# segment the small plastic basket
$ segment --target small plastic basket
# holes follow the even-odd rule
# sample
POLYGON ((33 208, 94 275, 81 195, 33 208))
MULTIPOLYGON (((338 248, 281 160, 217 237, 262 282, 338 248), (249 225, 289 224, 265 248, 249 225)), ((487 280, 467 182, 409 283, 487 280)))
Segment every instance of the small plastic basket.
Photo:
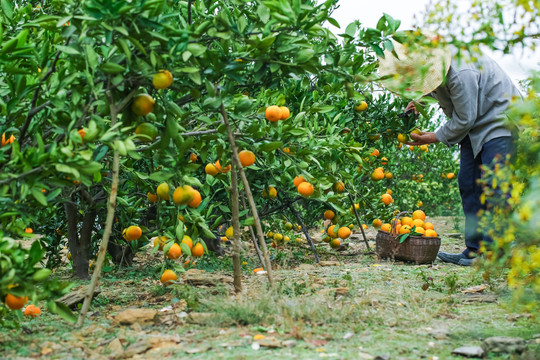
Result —
POLYGON ((405 214, 410 214, 410 212, 401 212, 395 219, 390 233, 379 230, 376 239, 376 250, 377 254, 380 259, 389 259, 408 262, 413 262, 417 264, 426 264, 431 263, 435 260, 441 244, 441 239, 438 237, 410 236, 402 243, 399 242, 399 237, 396 231, 397 220, 405 214))

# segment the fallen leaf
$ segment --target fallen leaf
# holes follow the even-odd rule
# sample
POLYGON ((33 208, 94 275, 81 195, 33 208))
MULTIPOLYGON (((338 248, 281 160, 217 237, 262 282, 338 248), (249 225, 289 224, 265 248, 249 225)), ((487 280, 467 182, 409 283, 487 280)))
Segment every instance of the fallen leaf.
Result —
POLYGON ((464 294, 469 294, 483 292, 486 288, 486 287, 483 283, 482 285, 471 287, 467 289, 462 291, 461 293, 464 294))

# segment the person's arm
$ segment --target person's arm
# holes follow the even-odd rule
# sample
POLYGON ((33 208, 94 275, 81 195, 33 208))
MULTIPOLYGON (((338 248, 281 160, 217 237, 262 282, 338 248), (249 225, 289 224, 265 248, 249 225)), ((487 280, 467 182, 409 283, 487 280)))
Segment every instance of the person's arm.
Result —
POLYGON ((478 84, 480 72, 470 69, 458 71, 453 78, 448 80, 447 84, 453 106, 453 110, 452 115, 448 121, 440 128, 435 133, 436 139, 449 147, 459 143, 465 138, 474 124, 477 118, 477 112, 479 88, 478 84))

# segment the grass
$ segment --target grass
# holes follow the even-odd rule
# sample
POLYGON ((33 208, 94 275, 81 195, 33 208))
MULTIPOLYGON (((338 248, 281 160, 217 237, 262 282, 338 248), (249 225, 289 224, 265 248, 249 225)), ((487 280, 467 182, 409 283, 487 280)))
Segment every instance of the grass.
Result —
MULTIPOLYGON (((465 302, 469 297, 460 291, 483 283, 482 275, 473 269, 436 263, 434 267, 407 265, 379 261, 374 256, 341 257, 345 263, 341 266, 317 267, 306 270, 295 269, 298 256, 291 252, 281 256, 282 264, 292 265, 275 271, 276 290, 269 290, 266 277, 252 274, 253 263, 244 266, 243 294, 233 296, 228 285, 218 284, 214 287, 197 287, 186 285, 162 287, 156 280, 161 268, 159 262, 148 261, 149 266, 143 266, 139 269, 123 269, 105 274, 101 283, 102 294, 96 298, 84 328, 77 329, 44 311, 40 318, 30 320, 22 318, 20 329, 0 329, 0 338, 5 354, 4 358, 37 357, 47 348, 51 349, 50 358, 105 358, 111 354, 107 344, 117 337, 125 347, 155 337, 178 336, 180 340, 167 348, 154 347, 141 355, 147 359, 161 356, 204 359, 265 359, 286 358, 311 359, 323 357, 342 359, 358 359, 360 352, 376 355, 390 355, 392 359, 429 359, 433 356, 442 359, 462 359, 451 355, 453 348, 469 345, 480 345, 483 339, 492 336, 518 336, 528 340, 540 332, 540 326, 532 315, 515 316, 502 280, 494 281, 482 297, 498 296, 497 302, 465 302), (116 325, 113 320, 115 314, 129 307, 150 307, 158 310, 183 300, 187 303, 186 312, 211 314, 202 323, 192 324, 177 316, 162 314, 161 321, 151 324, 143 324, 140 329, 116 325), (256 333, 279 342, 296 340, 294 347, 252 349, 253 337, 256 333), (434 330, 448 334, 439 339, 433 336, 434 330)), ((221 266, 218 259, 209 257, 198 265, 209 271, 230 274, 232 265, 226 261, 221 266)), ((449 251, 460 241, 444 238, 443 242, 449 251)), ((529 348, 532 353, 540 355, 540 346, 532 344, 529 348)), ((510 359, 509 355, 492 355, 488 359, 510 359)), ((336 260, 331 253, 323 254, 323 260, 336 260)), ((307 251, 303 257, 313 259, 307 251)))

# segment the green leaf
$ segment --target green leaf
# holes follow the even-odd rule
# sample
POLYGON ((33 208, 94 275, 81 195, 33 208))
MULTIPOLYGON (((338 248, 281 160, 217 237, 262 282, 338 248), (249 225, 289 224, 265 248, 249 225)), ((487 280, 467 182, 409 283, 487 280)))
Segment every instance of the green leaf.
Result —
POLYGON ((7 18, 9 18, 11 21, 13 18, 13 2, 8 0, 2 0, 1 2, 1 6, 3 11, 7 18))
POLYGON ((216 237, 215 236, 206 225, 207 224, 202 223, 199 225, 199 229, 204 237, 212 239, 216 237))
POLYGON ((63 303, 58 301, 55 302, 55 307, 54 311, 50 311, 55 313, 65 320, 69 322, 74 323, 78 320, 77 319, 76 315, 72 312, 70 308, 63 303))
POLYGON ((81 55, 81 53, 73 47, 61 45, 56 45, 56 48, 60 51, 66 54, 73 55, 81 55))
POLYGON ((41 190, 33 187, 31 191, 33 196, 41 205, 46 206, 48 205, 47 200, 45 196, 41 191, 41 190))
POLYGON ((179 245, 183 253, 188 256, 191 256, 191 251, 188 245, 182 242, 180 242, 179 245))
POLYGON ((327 21, 334 26, 338 28, 340 28, 340 26, 338 22, 333 18, 328 18, 327 21))
POLYGON ((262 22, 266 24, 268 21, 270 17, 270 12, 269 8, 261 4, 257 9, 257 13, 262 22))
POLYGON ((345 31, 345 33, 351 37, 354 37, 356 33, 357 27, 357 26, 356 22, 351 22, 347 27, 345 31))
POLYGON ((179 242, 181 242, 184 236, 184 223, 181 221, 180 220, 178 224, 176 227, 176 237, 179 242))
POLYGON ((101 65, 101 69, 105 72, 111 74, 116 74, 124 72, 127 69, 123 66, 115 63, 109 62, 107 62, 101 65))
POLYGON ((410 233, 405 233, 407 234, 404 234, 400 236, 400 241, 398 242, 403 243, 410 235, 410 233))
POLYGON ((259 146, 259 149, 266 152, 270 152, 282 147, 283 143, 284 142, 278 141, 276 142, 266 142, 259 146))
POLYGON ((250 217, 248 218, 243 221, 243 225, 246 226, 251 226, 255 225, 255 221, 253 217, 250 217))
POLYGON ((308 61, 313 57, 315 53, 313 49, 303 49, 298 52, 296 59, 298 63, 303 63, 308 61))
POLYGON ((190 43, 189 45, 188 43, 187 50, 189 51, 195 56, 199 56, 205 53, 207 49, 207 47, 197 43, 190 43))
POLYGON ((304 129, 296 128, 298 129, 293 129, 289 131, 290 134, 296 136, 300 136, 305 134, 305 130, 304 129))
POLYGON ((195 84, 200 85, 202 84, 201 76, 199 72, 194 72, 196 73, 189 73, 188 76, 195 84))

